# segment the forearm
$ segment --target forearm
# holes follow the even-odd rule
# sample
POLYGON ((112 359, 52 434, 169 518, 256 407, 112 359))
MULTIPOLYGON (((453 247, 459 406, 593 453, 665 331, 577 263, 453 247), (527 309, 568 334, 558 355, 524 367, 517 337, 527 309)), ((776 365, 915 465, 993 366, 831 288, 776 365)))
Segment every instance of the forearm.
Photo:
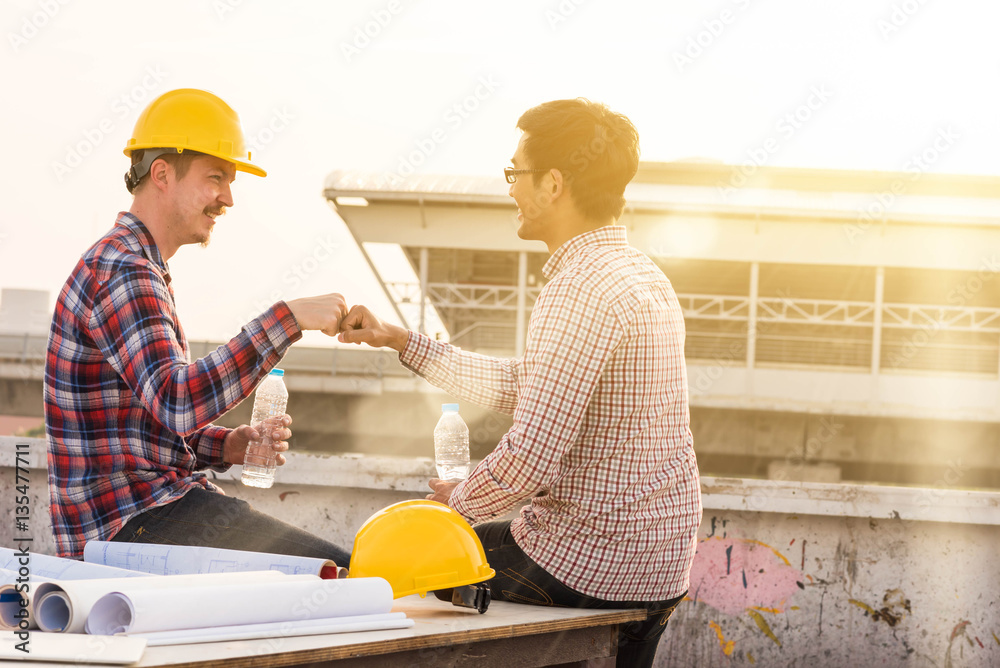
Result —
POLYGON ((169 375, 158 385, 149 387, 146 394, 154 413, 180 434, 187 435, 219 418, 251 394, 262 376, 279 361, 291 343, 302 336, 289 312, 277 305, 246 325, 241 332, 229 342, 193 364, 171 366, 169 375))
POLYGON ((454 488, 449 499, 449 505, 473 523, 487 521, 504 515, 522 501, 532 496, 539 487, 527 476, 512 475, 503 459, 509 456, 507 439, 506 435, 496 449, 471 472, 469 478, 454 488))
POLYGON ((466 516, 480 521, 504 514, 516 504, 550 485, 561 469, 563 457, 580 442, 592 396, 599 384, 608 359, 621 337, 621 331, 597 310, 601 300, 581 298, 574 300, 558 299, 538 301, 533 315, 534 329, 519 367, 518 399, 513 414, 513 424, 497 446, 483 461, 465 483, 454 490, 451 499, 452 507, 466 516), (560 306, 567 301, 578 305, 579 314, 560 306), (610 323, 603 327, 591 326, 580 327, 577 323, 610 323))
POLYGON ((288 346, 302 335, 288 307, 282 301, 248 324, 237 336, 205 357, 189 363, 183 339, 178 338, 169 295, 156 289, 161 286, 138 283, 137 289, 146 291, 118 314, 110 298, 93 313, 90 325, 96 341, 105 357, 133 393, 159 422, 181 436, 189 436, 225 413, 249 395, 263 374, 277 363, 288 346))
POLYGON ((401 364, 447 392, 492 410, 512 415, 517 405, 519 360, 496 358, 464 351, 448 344, 435 341, 423 335, 409 332, 407 340, 400 353, 401 364))
POLYGON ((227 428, 211 425, 197 430, 185 440, 196 454, 196 460, 199 470, 208 468, 223 473, 231 467, 231 463, 226 461, 224 447, 226 438, 232 430, 227 428))

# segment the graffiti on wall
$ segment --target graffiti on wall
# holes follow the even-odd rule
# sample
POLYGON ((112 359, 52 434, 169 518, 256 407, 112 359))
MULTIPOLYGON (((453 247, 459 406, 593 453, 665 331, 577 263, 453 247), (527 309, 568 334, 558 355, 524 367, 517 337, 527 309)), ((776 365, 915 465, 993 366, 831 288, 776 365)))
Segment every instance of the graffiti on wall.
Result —
POLYGON ((787 519, 795 522, 800 531, 778 533, 781 543, 775 543, 775 531, 767 532, 768 542, 759 539, 764 535, 747 536, 728 517, 706 517, 690 576, 688 600, 697 604, 688 619, 704 628, 703 644, 688 645, 686 657, 696 657, 704 665, 768 665, 791 650, 797 658, 807 653, 811 661, 837 661, 862 647, 881 647, 900 660, 913 661, 914 665, 947 668, 1000 665, 990 660, 1000 657, 1000 635, 990 627, 990 620, 1000 621, 1000 604, 984 592, 979 603, 992 611, 975 618, 938 618, 932 613, 913 614, 919 602, 922 610, 943 610, 949 606, 927 606, 945 596, 954 598, 960 589, 921 588, 913 579, 910 549, 891 540, 886 551, 872 555, 867 535, 891 536, 874 519, 850 525, 835 543, 819 541, 806 530, 809 540, 802 538, 800 518, 791 514, 787 519), (936 635, 943 641, 928 653, 927 634, 936 635), (838 646, 823 640, 824 630, 843 639, 838 646), (918 586, 916 602, 907 594, 908 586, 918 586), (872 592, 873 577, 888 587, 872 592), (713 660, 701 652, 717 652, 713 660))

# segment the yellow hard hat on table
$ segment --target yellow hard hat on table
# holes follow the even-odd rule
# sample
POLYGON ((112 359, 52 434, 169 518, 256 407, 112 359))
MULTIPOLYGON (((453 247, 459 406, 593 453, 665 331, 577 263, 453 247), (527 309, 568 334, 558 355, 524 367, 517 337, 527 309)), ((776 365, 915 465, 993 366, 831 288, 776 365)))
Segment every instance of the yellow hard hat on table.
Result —
POLYGON ((496 574, 487 562, 485 552, 477 535, 461 515, 446 505, 428 500, 410 500, 394 504, 376 513, 363 524, 356 535, 350 565, 350 577, 380 577, 389 581, 396 599, 418 592, 422 597, 429 591, 472 585, 492 578, 496 574))

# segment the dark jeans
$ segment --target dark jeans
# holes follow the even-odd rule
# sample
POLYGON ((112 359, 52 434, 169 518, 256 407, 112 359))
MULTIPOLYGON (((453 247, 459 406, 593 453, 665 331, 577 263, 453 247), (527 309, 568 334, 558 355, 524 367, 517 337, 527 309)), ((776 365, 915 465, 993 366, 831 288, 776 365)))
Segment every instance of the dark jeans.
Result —
POLYGON ((496 576, 488 581, 493 599, 535 605, 586 608, 642 608, 648 611, 647 620, 626 623, 620 627, 616 665, 620 668, 651 667, 655 656, 658 642, 674 609, 686 593, 674 599, 652 602, 630 601, 611 601, 594 598, 578 592, 565 585, 524 554, 515 542, 511 533, 509 521, 497 521, 478 525, 474 528, 484 547, 489 564, 496 572, 496 576))
POLYGON ((168 504, 149 509, 131 518, 111 540, 120 542, 170 544, 211 547, 328 559, 345 568, 349 566, 350 554, 339 547, 312 534, 255 510, 246 501, 207 490, 201 487, 195 487, 179 499, 168 504))

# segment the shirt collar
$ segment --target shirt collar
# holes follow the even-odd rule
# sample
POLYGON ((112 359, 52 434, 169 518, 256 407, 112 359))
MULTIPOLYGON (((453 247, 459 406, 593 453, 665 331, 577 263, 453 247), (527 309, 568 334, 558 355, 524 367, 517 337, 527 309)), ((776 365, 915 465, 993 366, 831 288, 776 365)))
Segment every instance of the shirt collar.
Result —
POLYGON ((154 239, 144 224, 136 217, 128 212, 120 212, 115 224, 128 229, 138 241, 144 255, 156 266, 160 269, 167 284, 171 282, 168 265, 162 258, 154 239))
POLYGON ((618 225, 606 225, 579 235, 568 240, 555 251, 543 267, 543 274, 547 279, 551 279, 562 270, 579 251, 589 246, 628 246, 625 226, 618 225))

